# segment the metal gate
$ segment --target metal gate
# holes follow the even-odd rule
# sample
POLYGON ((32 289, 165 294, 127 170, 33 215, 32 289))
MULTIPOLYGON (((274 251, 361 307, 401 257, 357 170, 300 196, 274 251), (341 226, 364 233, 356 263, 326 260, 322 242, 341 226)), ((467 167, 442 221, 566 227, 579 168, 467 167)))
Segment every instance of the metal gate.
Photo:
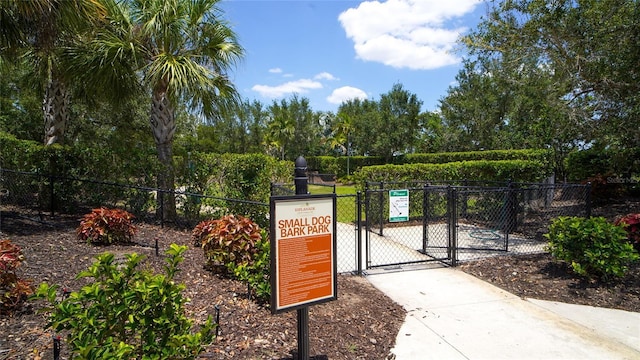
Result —
POLYGON ((547 241, 542 235, 552 220, 559 216, 590 216, 590 189, 588 185, 569 184, 478 183, 465 182, 442 185, 423 184, 420 188, 410 183, 368 183, 365 193, 365 242, 364 249, 367 269, 437 261, 454 266, 460 261, 467 261, 506 253, 527 254, 544 252, 547 241), (391 215, 394 202, 390 197, 396 188, 408 191, 407 215, 399 221, 391 215))
POLYGON ((394 191, 382 188, 376 189, 366 189, 365 194, 365 239, 366 269, 439 261, 450 264, 454 257, 453 250, 455 246, 455 233, 451 231, 454 227, 451 222, 453 211, 450 200, 451 192, 445 187, 429 187, 425 186, 420 188, 402 188, 407 198, 401 200, 404 206, 402 210, 407 213, 400 216, 390 216, 394 211, 396 215, 400 212, 392 196, 394 191))

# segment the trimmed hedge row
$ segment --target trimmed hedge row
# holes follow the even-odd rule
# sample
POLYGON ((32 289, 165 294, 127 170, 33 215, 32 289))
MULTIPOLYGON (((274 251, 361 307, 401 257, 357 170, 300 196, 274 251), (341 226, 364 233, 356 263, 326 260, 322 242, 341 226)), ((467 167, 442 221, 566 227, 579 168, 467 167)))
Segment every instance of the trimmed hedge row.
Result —
MULTIPOLYGON (((106 148, 85 148, 54 145, 47 147, 35 142, 19 140, 10 135, 0 133, 0 167, 12 170, 37 173, 46 176, 50 175, 60 178, 94 179, 99 181, 153 188, 157 185, 157 175, 160 168, 154 149, 129 149, 128 153, 120 155, 106 148)), ((174 156, 175 183, 177 190, 223 198, 269 203, 271 182, 292 182, 294 166, 292 162, 277 160, 264 154, 208 154, 195 152, 186 157, 174 156)), ((55 181, 56 210, 72 210, 79 204, 94 207, 123 205, 136 214, 149 211, 155 205, 150 192, 76 181, 55 181)), ((243 203, 208 200, 202 201, 192 196, 177 196, 179 208, 189 218, 198 216, 203 206, 225 213, 230 212, 256 219, 266 219, 267 208, 243 203)), ((42 190, 42 184, 36 177, 20 177, 12 186, 42 190)), ((49 209, 48 191, 41 191, 40 206, 49 209)))
POLYGON ((566 163, 568 181, 584 181, 599 175, 604 176, 620 177, 630 179, 631 177, 640 175, 640 147, 619 150, 607 149, 602 150, 594 149, 583 150, 571 153, 567 158, 566 163))
MULTIPOLYGON (((522 160, 537 161, 543 164, 547 167, 551 160, 551 154, 549 150, 533 149, 526 149, 522 150, 497 150, 466 152, 433 153, 421 154, 409 154, 395 157, 393 161, 394 165, 413 164, 441 164, 453 162, 470 161, 481 161, 522 160)), ((307 160, 309 169, 324 173, 335 174, 339 177, 347 176, 347 161, 349 164, 349 171, 352 175, 355 171, 367 166, 385 165, 385 159, 382 157, 368 156, 352 156, 348 158, 345 156, 338 157, 326 156, 308 157, 307 160)))
POLYGON ((489 161, 514 160, 521 160, 538 161, 542 163, 547 163, 551 157, 551 151, 540 149, 524 149, 522 150, 491 150, 485 151, 463 152, 436 153, 416 154, 409 154, 399 157, 399 164, 428 163, 431 164, 442 164, 451 162, 472 161, 478 161, 482 160, 489 161))
POLYGON ((504 160, 490 161, 482 160, 480 161, 469 161, 453 162, 442 164, 432 164, 382 165, 365 167, 357 171, 354 175, 358 187, 364 188, 365 182, 398 182, 452 180, 492 181, 539 182, 548 177, 551 172, 551 167, 539 161, 525 160, 504 160))
POLYGON ((128 181, 132 178, 137 178, 136 185, 155 186, 155 183, 146 181, 139 183, 142 178, 150 179, 154 177, 160 167, 153 149, 125 149, 121 155, 112 149, 101 147, 83 147, 63 146, 56 144, 46 147, 39 143, 32 141, 16 139, 14 136, 0 132, 0 167, 18 171, 31 172, 62 177, 88 178, 114 182, 128 181))

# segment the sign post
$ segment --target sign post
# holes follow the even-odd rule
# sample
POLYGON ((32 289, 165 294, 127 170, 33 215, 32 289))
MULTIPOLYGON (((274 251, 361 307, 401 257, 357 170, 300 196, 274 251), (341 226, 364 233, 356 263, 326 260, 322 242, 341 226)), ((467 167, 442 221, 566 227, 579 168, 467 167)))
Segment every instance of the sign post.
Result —
POLYGON ((337 278, 336 233, 336 194, 310 195, 306 194, 306 177, 300 181, 299 169, 306 168, 306 161, 301 157, 296 160, 296 196, 272 196, 270 200, 271 264, 271 308, 273 314, 297 309, 298 331, 298 360, 309 360, 309 333, 308 328, 309 306, 337 299, 337 278))

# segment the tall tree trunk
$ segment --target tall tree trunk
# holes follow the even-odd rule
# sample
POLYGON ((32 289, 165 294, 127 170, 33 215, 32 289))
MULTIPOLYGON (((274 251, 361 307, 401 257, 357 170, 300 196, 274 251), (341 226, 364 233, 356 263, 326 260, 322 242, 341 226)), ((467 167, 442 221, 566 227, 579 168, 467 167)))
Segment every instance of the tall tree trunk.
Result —
POLYGON ((66 126, 69 119, 69 96, 65 84, 61 81, 57 79, 52 79, 47 85, 43 102, 44 124, 44 144, 47 146, 57 143, 62 143, 66 126))
POLYGON ((175 188, 175 176, 172 161, 172 145, 174 133, 176 128, 174 111, 165 91, 155 89, 153 93, 152 98, 152 104, 150 122, 157 148, 158 158, 163 168, 158 175, 158 187, 167 192, 162 192, 158 194, 158 205, 162 204, 162 207, 158 206, 157 216, 162 216, 162 220, 171 221, 175 221, 176 217, 176 206, 174 190, 175 188))

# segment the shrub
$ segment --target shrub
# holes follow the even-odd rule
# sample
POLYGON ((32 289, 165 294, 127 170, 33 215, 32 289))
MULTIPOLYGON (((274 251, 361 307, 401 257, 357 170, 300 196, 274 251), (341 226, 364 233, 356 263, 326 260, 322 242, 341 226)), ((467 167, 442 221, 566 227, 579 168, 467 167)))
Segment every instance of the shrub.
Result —
POLYGON ((236 279, 247 283, 251 291, 259 302, 267 302, 271 295, 270 272, 270 246, 269 237, 266 231, 261 230, 261 239, 256 242, 255 246, 257 251, 254 254, 251 262, 238 264, 230 262, 227 266, 228 271, 236 279))
POLYGON ((640 212, 635 214, 629 214, 616 220, 614 224, 618 225, 623 227, 627 233, 627 238, 629 242, 633 245, 636 251, 640 253, 640 212))
POLYGON ((94 281, 60 301, 56 301, 58 285, 50 286, 46 283, 41 284, 36 294, 36 298, 46 298, 50 303, 50 315, 47 327, 57 331, 69 330, 67 340, 75 358, 92 359, 195 359, 213 339, 215 326, 210 316, 197 333, 191 333, 192 321, 185 317, 183 306, 189 300, 181 296, 184 284, 174 284, 174 278, 187 247, 172 244, 167 251, 165 275, 155 275, 150 272, 137 270, 144 257, 135 253, 126 255, 126 262, 120 266, 116 265, 114 254, 106 253, 98 256, 96 261, 86 270, 78 274, 77 278, 93 278, 94 281))
POLYGON ((16 269, 18 269, 25 258, 20 247, 14 244, 8 239, 4 239, 0 241, 0 314, 4 314, 20 308, 26 299, 32 292, 30 282, 19 278, 16 273, 16 269))
POLYGON ((118 209, 97 208, 93 209, 91 213, 84 215, 79 227, 76 230, 79 239, 90 243, 99 244, 126 243, 131 241, 136 233, 136 229, 130 221, 135 217, 126 211, 118 209))
POLYGON ((599 277, 606 280, 612 277, 623 277, 628 269, 627 265, 632 262, 638 260, 639 256, 627 241, 627 234, 623 228, 608 222, 603 217, 591 218, 569 217, 560 217, 553 221, 549 228, 549 233, 544 235, 549 239, 549 249, 552 255, 556 258, 570 263, 573 269, 577 274, 589 277, 599 277))
POLYGON ((208 220, 200 222, 192 231, 192 237, 195 246, 203 248, 207 266, 211 269, 235 279, 246 282, 257 300, 263 302, 268 300, 271 294, 270 279, 270 244, 268 234, 250 219, 241 216, 229 215, 216 220, 208 220))
POLYGON ((195 247, 202 247, 204 242, 209 234, 213 232, 217 225, 218 220, 205 220, 196 225, 196 226, 192 231, 192 239, 195 247))
POLYGON ((232 215, 228 215, 205 224, 200 223, 194 231, 201 225, 202 231, 201 241, 207 266, 215 270, 225 272, 229 264, 235 265, 244 264, 251 265, 254 261, 254 256, 258 250, 255 244, 262 238, 260 227, 250 219, 240 216, 232 215))

